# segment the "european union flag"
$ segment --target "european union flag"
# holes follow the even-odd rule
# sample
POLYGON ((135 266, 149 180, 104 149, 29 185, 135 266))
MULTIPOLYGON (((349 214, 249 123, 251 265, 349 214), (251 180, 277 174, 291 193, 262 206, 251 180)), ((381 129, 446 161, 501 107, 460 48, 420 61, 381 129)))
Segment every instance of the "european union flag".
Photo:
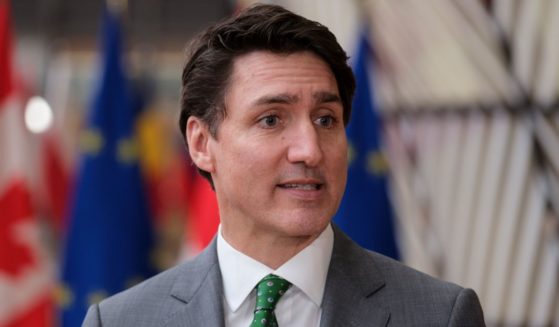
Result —
POLYGON ((70 215, 69 227, 65 247, 65 259, 62 275, 65 284, 63 289, 63 325, 68 326, 80 326, 90 304, 126 288, 151 275, 150 253, 152 245, 152 226, 138 161, 138 151, 134 135, 135 111, 132 104, 129 88, 121 60, 121 39, 119 21, 115 13, 105 10, 103 25, 103 46, 101 79, 80 141, 84 153, 80 165, 70 215))
POLYGON ((353 68, 357 84, 355 96, 353 102, 352 117, 346 130, 349 146, 349 161, 348 180, 345 194, 337 214, 334 218, 335 223, 355 241, 364 247, 397 259, 399 255, 395 240, 392 209, 387 192, 387 165, 380 147, 380 120, 374 107, 372 90, 370 86, 368 61, 372 50, 365 34, 360 37, 355 63, 353 68))

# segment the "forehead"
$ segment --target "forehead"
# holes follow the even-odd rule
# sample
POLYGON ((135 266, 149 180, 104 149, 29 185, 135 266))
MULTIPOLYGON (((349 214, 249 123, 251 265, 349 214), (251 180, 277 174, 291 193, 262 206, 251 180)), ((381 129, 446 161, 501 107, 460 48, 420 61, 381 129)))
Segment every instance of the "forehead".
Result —
POLYGON ((337 82, 330 68, 326 62, 312 52, 297 52, 289 54, 280 54, 267 51, 254 51, 238 57, 234 60, 233 69, 228 89, 226 93, 231 97, 239 96, 255 98, 268 95, 279 94, 289 94, 295 97, 303 97, 308 94, 324 92, 338 94, 337 82))

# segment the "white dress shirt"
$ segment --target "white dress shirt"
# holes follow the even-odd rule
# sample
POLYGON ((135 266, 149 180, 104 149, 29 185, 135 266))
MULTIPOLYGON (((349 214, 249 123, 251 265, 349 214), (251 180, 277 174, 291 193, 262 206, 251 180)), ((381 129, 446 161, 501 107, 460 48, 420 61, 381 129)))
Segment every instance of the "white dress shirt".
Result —
POLYGON ((221 235, 221 225, 218 232, 217 245, 217 254, 223 281, 224 297, 223 302, 226 327, 248 327, 252 321, 256 300, 255 287, 262 278, 271 273, 281 277, 293 284, 279 301, 276 307, 275 312, 279 326, 306 327, 320 326, 321 308, 327 274, 333 247, 333 228, 329 226, 308 246, 277 269, 275 270, 234 249, 221 235))

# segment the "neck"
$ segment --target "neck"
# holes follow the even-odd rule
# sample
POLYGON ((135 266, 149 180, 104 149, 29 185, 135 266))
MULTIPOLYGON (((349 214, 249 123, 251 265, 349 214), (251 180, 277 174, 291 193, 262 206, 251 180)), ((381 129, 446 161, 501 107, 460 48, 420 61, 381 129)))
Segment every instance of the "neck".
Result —
POLYGON ((278 268, 313 242, 320 234, 315 235, 295 237, 289 236, 274 235, 262 233, 253 233, 246 231, 234 232, 235 229, 231 229, 222 224, 221 235, 232 247, 250 257, 273 269, 278 268))

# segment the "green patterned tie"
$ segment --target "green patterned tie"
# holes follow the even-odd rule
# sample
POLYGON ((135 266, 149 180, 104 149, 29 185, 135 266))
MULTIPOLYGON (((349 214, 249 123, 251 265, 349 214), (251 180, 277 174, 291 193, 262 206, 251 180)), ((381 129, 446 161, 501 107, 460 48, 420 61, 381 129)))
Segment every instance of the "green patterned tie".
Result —
POLYGON ((251 327, 277 327, 278 325, 275 315, 274 310, 277 303, 281 297, 291 285, 289 282, 273 274, 269 274, 260 281, 256 287, 257 294, 256 307, 254 313, 254 318, 250 326, 251 327))

